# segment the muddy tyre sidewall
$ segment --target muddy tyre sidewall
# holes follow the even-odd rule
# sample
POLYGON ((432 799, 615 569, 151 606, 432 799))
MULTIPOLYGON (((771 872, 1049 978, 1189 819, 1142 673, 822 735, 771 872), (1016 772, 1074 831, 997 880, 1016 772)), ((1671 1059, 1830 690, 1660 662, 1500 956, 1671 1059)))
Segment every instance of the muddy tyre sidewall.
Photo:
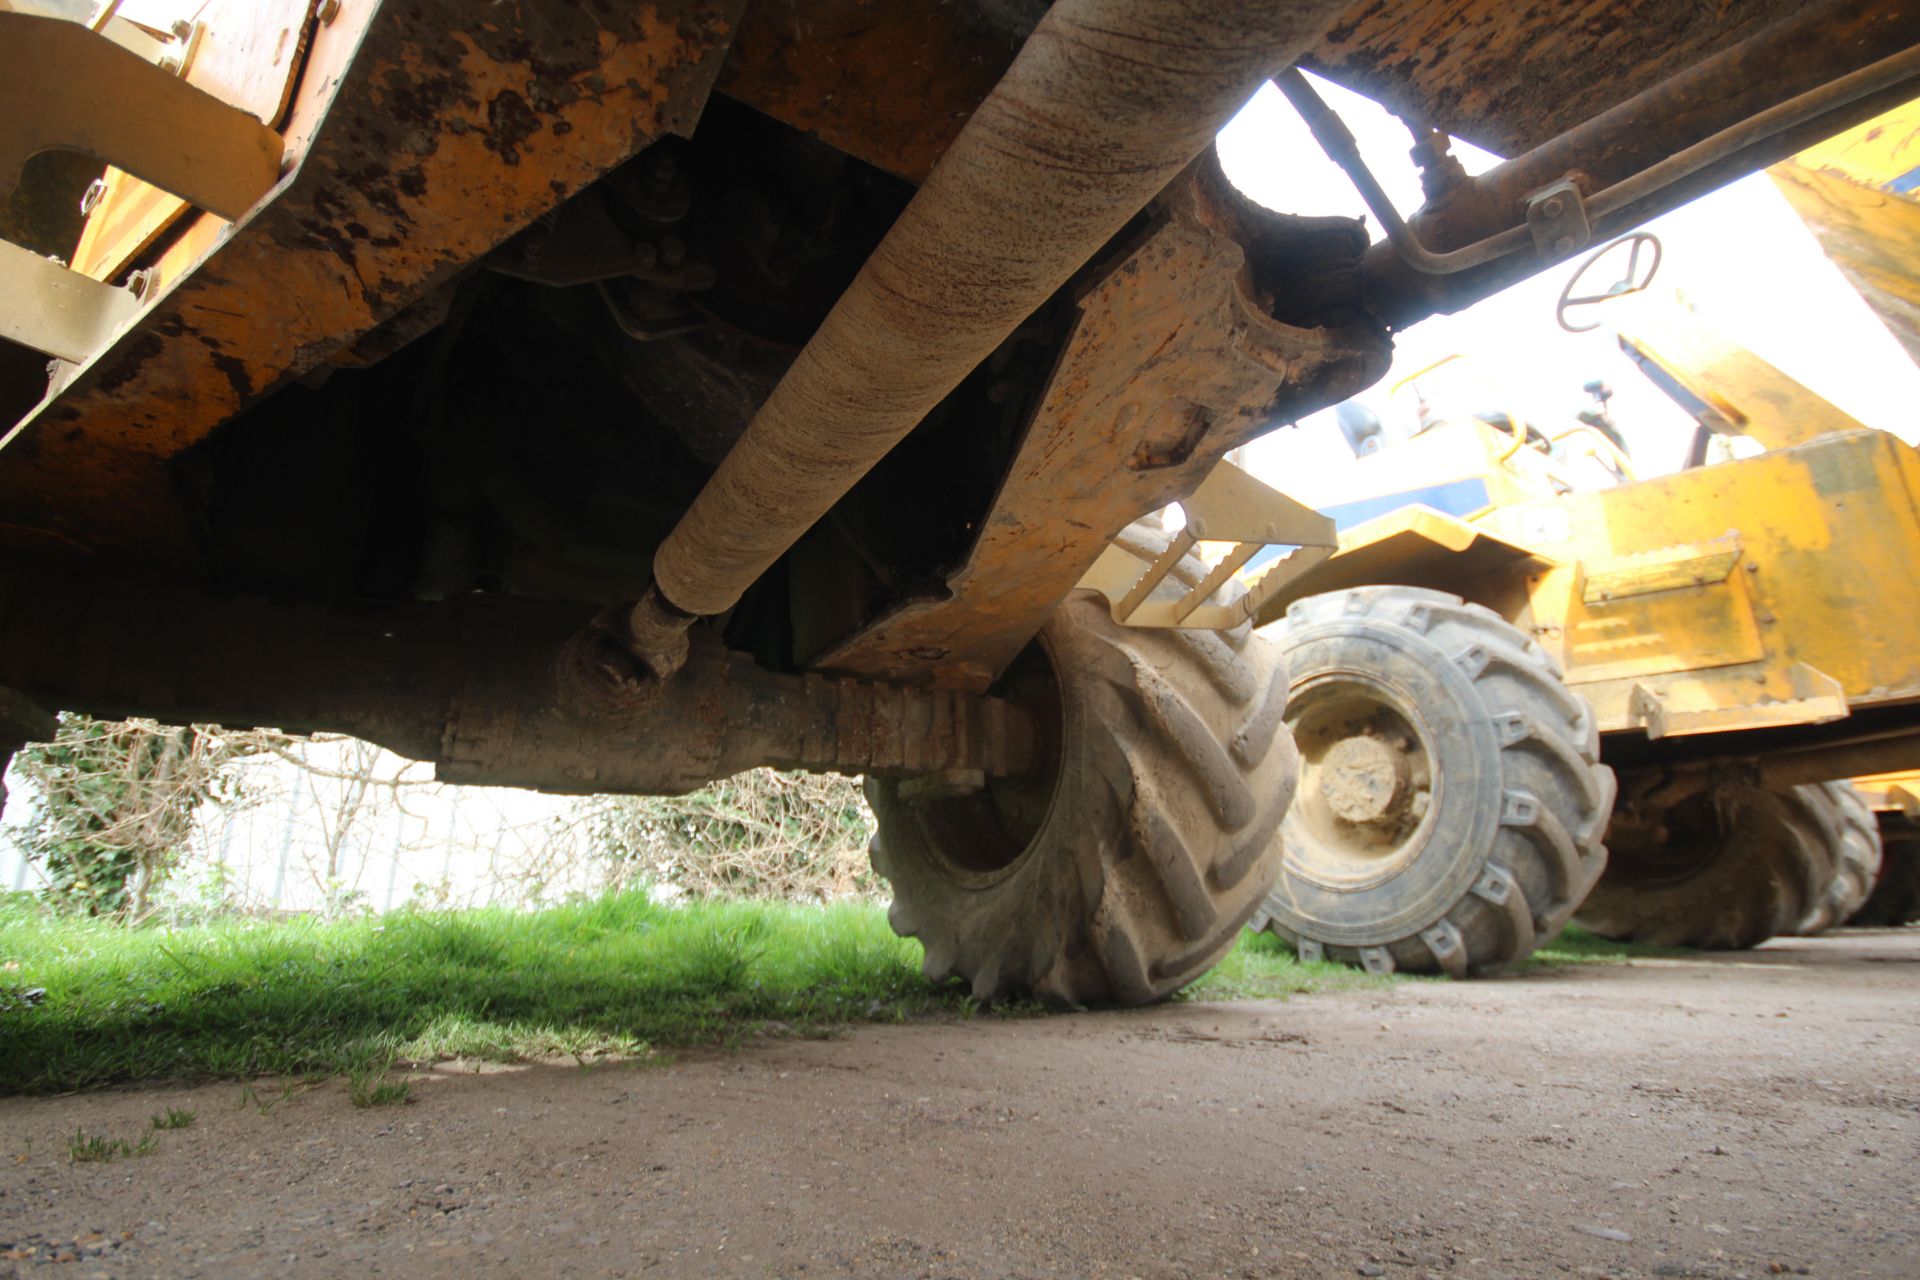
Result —
POLYGON ((1903 815, 1885 814, 1880 817, 1883 854, 1880 868, 1871 892, 1849 920, 1850 925, 1861 927, 1898 927, 1920 921, 1920 828, 1903 815))
MULTIPOLYGON (((878 823, 872 862, 894 891, 888 919, 898 933, 921 940, 928 977, 963 979, 978 1000, 1030 994, 1052 1005, 1140 1004, 1167 996, 1210 969, 1232 946, 1279 872, 1278 826, 1297 778, 1297 758, 1284 722, 1286 679, 1278 648, 1244 628, 1227 633, 1137 629, 1116 625, 1102 596, 1076 591, 1035 642, 1050 672, 1057 705, 1057 760, 1044 813, 1030 833, 1003 827, 1005 866, 968 862, 991 797, 909 802, 897 780, 869 778, 866 790, 878 823)), ((1182 566, 1181 579, 1196 582, 1206 570, 1196 560, 1182 566)))
POLYGON ((1881 873, 1883 853, 1878 821, 1868 803, 1850 781, 1835 781, 1802 788, 1821 837, 1833 851, 1831 878, 1813 907, 1799 920, 1792 932, 1802 936, 1814 936, 1844 923, 1865 903, 1881 873))
MULTIPOLYGON (((1370 685, 1414 722, 1439 756, 1433 803, 1414 834, 1421 847, 1380 876, 1353 888, 1351 878, 1320 877, 1291 856, 1268 910, 1331 948, 1391 943, 1435 922, 1463 897, 1484 872, 1499 821, 1502 786, 1498 747, 1488 714, 1464 674, 1421 637, 1402 631, 1384 632, 1370 620, 1324 624, 1288 645, 1288 666, 1294 682, 1289 696, 1296 714, 1318 696, 1352 684, 1370 685), (1474 851, 1470 857, 1443 858, 1420 855, 1444 848, 1474 851)), ((1307 816, 1299 799, 1282 826, 1283 840, 1297 836, 1307 816)))
MULTIPOLYGON (((1410 832, 1395 834, 1394 853, 1373 870, 1344 856, 1347 827, 1310 789, 1297 800, 1282 829, 1288 857, 1260 922, 1311 958, 1326 957, 1378 971, 1440 972, 1464 978, 1513 964, 1560 930, 1602 872, 1607 854, 1601 840, 1614 793, 1611 772, 1598 761, 1598 734, 1590 707, 1566 686, 1557 665, 1524 634, 1493 612, 1445 593, 1410 587, 1373 587, 1297 601, 1277 631, 1293 681, 1289 717, 1304 752, 1312 759, 1325 737, 1316 721, 1321 698, 1375 696, 1419 741, 1412 749, 1431 782, 1425 812, 1410 832)), ((1306 787, 1322 776, 1309 767, 1306 787)))
POLYGON ((1862 834, 1856 827, 1871 816, 1847 783, 1825 783, 1770 789, 1739 778, 1716 779, 1669 805, 1654 799, 1664 781, 1657 773, 1631 778, 1617 831, 1610 837, 1617 851, 1613 866, 1580 910, 1578 924, 1604 937, 1659 946, 1682 946, 1713 950, 1743 950, 1815 923, 1846 894, 1837 888, 1852 874, 1845 865, 1862 834))

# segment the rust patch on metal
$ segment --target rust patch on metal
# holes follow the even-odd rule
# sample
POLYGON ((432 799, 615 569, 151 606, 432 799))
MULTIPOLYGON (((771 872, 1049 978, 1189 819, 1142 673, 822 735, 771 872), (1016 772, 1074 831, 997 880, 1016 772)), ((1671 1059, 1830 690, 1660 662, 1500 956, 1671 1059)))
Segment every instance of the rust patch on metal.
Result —
MULTIPOLYGON (((487 104, 488 128, 485 135, 488 148, 496 153, 505 164, 519 164, 519 146, 540 129, 541 123, 533 110, 517 92, 510 89, 493 96, 487 104)), ((564 125, 566 121, 556 121, 555 125, 564 125)))
POLYGON ((910 777, 967 770, 998 778, 1027 772, 1042 748, 1034 717, 1000 698, 769 672, 703 631, 682 676, 640 698, 610 697, 603 680, 552 660, 580 627, 579 607, 498 597, 384 609, 342 609, 209 594, 191 579, 97 574, 84 567, 40 566, 0 575, 0 743, 28 712, 8 692, 27 689, 56 706, 114 715, 151 715, 176 724, 216 718, 232 726, 270 722, 294 729, 347 731, 437 765, 442 779, 531 786, 562 792, 683 792, 758 765, 910 777), (137 632, 153 643, 128 646, 114 640, 137 632))
POLYGON ((1504 156, 1518 155, 1772 23, 1809 8, 1795 0, 1742 0, 1720 4, 1673 3, 1669 0, 1567 0, 1557 4, 1520 7, 1503 0, 1427 0, 1416 5, 1370 0, 1352 9, 1315 48, 1305 65, 1412 118, 1434 125, 1504 156))
MULTIPOLYGON (((1516 155, 1805 6, 1789 0, 1740 0, 1724 4, 1676 4, 1658 0, 1589 0, 1521 7, 1495 0, 1365 1, 1345 13, 1316 44, 1304 64, 1334 80, 1503 155, 1516 155)), ((721 75, 720 90, 898 176, 921 181, 1002 75, 1044 5, 875 4, 870 0, 785 1, 753 5, 721 75)))
POLYGON ((717 89, 863 160, 916 183, 922 181, 1008 66, 1046 8, 1042 0, 1019 0, 1005 4, 875 4, 868 0, 763 0, 749 8, 722 71, 717 89))
POLYGON ((277 195, 236 228, 200 218, 160 263, 162 296, 139 327, 73 377, 60 395, 31 415, 0 463, 0 525, 19 526, 145 559, 189 556, 188 527, 160 465, 259 398, 363 335, 553 206, 665 133, 689 133, 699 114, 745 0, 667 0, 640 6, 612 2, 479 9, 449 0, 418 0, 410 4, 346 5, 337 21, 319 31, 288 122, 287 143, 300 168, 277 195), (42 423, 77 420, 85 429, 73 439, 47 436, 42 423))

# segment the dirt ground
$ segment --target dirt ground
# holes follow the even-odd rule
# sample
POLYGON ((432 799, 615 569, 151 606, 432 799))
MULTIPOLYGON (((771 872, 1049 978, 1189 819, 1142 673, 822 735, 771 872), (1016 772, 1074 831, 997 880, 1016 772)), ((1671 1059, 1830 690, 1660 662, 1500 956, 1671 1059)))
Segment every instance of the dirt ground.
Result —
POLYGON ((1471 984, 1416 983, 1273 1002, 867 1029, 831 1041, 763 1040, 733 1054, 684 1055, 671 1067, 547 1067, 425 1078, 407 1106, 354 1110, 338 1082, 261 1110, 234 1084, 0 1101, 0 1274, 96 1276, 372 1275, 1119 1276, 1920 1276, 1920 930, 1781 942, 1747 955, 1574 968, 1471 984), (76 1127, 132 1138, 169 1105, 198 1114, 144 1159, 73 1165, 65 1143, 76 1127))

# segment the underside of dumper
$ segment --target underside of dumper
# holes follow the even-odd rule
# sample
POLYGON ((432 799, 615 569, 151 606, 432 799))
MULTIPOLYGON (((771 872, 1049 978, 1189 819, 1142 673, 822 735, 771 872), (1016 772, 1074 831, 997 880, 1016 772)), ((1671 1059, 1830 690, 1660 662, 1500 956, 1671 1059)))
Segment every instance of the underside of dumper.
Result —
MULTIPOLYGON (((446 776, 577 789, 677 789, 763 761, 924 777, 1018 771, 1048 729, 996 697, 1036 633, 1133 520, 1197 492, 1230 448, 1352 394, 1384 372, 1394 330, 1460 306, 1914 92, 1914 16, 1887 4, 1591 2, 1525 9, 1480 0, 1268 5, 703 1, 474 7, 437 0, 343 0, 93 6, 0 3, 0 180, 16 181, 6 208, 0 406, 0 684, 40 707, 354 731, 439 763, 446 776), (1294 63, 1374 97, 1408 119, 1430 204, 1380 245, 1357 223, 1259 208, 1224 181, 1206 139, 1255 86, 1294 63), (1447 163, 1445 134, 1513 158, 1478 180, 1447 163)), ((1142 583, 1115 618, 1164 596, 1162 626, 1193 617, 1212 584, 1169 585, 1178 550, 1139 555, 1142 583)), ((1309 545, 1311 527, 1254 499, 1220 507, 1233 540, 1309 545)))

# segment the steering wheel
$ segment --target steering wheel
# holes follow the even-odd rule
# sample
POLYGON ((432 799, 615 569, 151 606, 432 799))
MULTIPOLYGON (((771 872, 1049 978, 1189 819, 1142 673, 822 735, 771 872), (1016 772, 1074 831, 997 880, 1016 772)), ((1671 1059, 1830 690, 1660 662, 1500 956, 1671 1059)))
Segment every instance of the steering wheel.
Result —
POLYGON ((1561 328, 1571 333, 1587 332, 1599 327, 1599 322, 1578 325, 1570 322, 1567 315, 1575 308, 1596 305, 1615 298, 1643 291, 1650 285, 1661 264, 1662 246, 1657 236, 1644 232, 1636 232, 1613 241, 1590 254, 1575 271, 1561 292, 1556 309, 1556 318, 1561 328), (1576 295, 1574 290, 1599 261, 1623 245, 1630 246, 1623 274, 1602 292, 1576 295), (1650 249, 1650 259, 1642 276, 1640 269, 1643 249, 1650 249))

